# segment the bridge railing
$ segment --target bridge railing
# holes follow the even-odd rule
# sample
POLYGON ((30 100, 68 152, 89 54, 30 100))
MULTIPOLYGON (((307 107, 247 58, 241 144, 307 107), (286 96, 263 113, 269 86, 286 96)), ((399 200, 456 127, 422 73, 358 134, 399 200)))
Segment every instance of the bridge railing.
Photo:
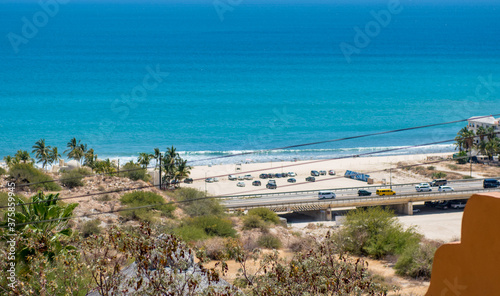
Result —
POLYGON ((398 201, 410 202, 426 200, 433 200, 446 199, 466 195, 471 195, 475 193, 481 193, 494 191, 498 191, 498 189, 494 188, 492 189, 486 189, 480 190, 476 189, 472 190, 466 190, 450 192, 446 192, 411 194, 401 195, 364 197, 327 200, 301 201, 296 201, 276 203, 256 204, 247 205, 237 204, 228 204, 224 206, 229 209, 246 209, 267 207, 268 208, 299 207, 316 206, 320 205, 324 207, 328 205, 336 205, 333 207, 340 207, 344 204, 355 204, 358 206, 370 205, 372 202, 391 201, 388 205, 398 201))
MULTIPOLYGON (((317 193, 320 191, 331 191, 335 192, 339 191, 362 190, 373 190, 390 187, 392 185, 368 185, 366 186, 353 187, 335 188, 320 189, 308 190, 296 191, 282 192, 278 192, 255 194, 248 194, 225 196, 219 196, 223 199, 246 198, 268 197, 289 195, 306 194, 312 194, 317 193)), ((488 178, 476 178, 472 179, 448 180, 448 183, 467 182, 481 181, 488 178)), ((414 186, 423 182, 419 183, 413 183, 393 184, 392 187, 414 186)))

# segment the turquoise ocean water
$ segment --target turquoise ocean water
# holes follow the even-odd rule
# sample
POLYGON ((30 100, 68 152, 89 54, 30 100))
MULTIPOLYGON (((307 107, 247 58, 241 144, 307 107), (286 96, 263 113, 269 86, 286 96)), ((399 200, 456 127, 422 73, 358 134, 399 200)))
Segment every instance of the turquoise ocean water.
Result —
MULTIPOLYGON (((332 1, 303 2, 201 1, 195 2, 154 1, 145 3, 133 2, 64 1, 45 12, 37 1, 0 3, 0 157, 13 154, 19 149, 30 150, 35 141, 44 137, 48 145, 58 146, 61 151, 70 138, 77 137, 94 149, 100 157, 127 157, 173 145, 189 159, 194 160, 237 152, 272 148, 467 118, 471 116, 500 113, 500 4, 485 2, 448 2, 439 5, 400 1, 397 13, 392 13, 385 26, 373 27, 374 16, 387 9, 390 1, 343 3, 332 1), (355 45, 356 27, 363 31, 372 24, 370 38, 347 61, 341 49, 341 43, 355 45), (31 32, 26 22, 39 24, 31 32)), ((397 147, 452 139, 463 123, 414 131, 304 147, 291 150, 240 157, 236 160, 224 159, 215 162, 321 158, 363 153, 397 147)), ((452 151, 451 142, 410 150, 414 152, 452 151)))

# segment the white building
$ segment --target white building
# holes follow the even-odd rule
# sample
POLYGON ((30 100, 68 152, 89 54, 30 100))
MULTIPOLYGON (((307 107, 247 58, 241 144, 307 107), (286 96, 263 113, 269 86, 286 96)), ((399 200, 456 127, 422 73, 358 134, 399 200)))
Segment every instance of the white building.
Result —
MULTIPOLYGON (((477 134, 477 129, 482 126, 485 128, 494 127, 496 132, 500 133, 500 127, 499 120, 500 118, 495 119, 493 116, 480 116, 478 117, 472 117, 468 119, 468 123, 467 128, 477 134)), ((479 143, 480 139, 477 136, 474 140, 475 144, 479 143)), ((497 134, 497 136, 500 136, 500 134, 497 134)))

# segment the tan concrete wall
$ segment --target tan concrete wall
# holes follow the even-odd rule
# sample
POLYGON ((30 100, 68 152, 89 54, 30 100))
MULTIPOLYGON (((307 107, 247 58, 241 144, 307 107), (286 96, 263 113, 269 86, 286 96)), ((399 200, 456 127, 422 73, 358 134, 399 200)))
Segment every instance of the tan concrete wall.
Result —
POLYGON ((477 296, 500 295, 500 192, 476 194, 470 198, 464 211, 462 222, 461 242, 446 244, 440 247, 435 254, 430 285, 426 296, 477 296))

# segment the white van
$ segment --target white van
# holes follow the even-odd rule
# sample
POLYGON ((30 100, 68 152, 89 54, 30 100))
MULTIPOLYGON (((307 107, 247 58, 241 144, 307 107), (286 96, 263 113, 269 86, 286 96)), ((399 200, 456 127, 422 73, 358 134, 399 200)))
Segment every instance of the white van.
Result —
POLYGON ((336 197, 335 193, 334 193, 330 191, 319 191, 318 194, 318 199, 334 199, 336 197))

